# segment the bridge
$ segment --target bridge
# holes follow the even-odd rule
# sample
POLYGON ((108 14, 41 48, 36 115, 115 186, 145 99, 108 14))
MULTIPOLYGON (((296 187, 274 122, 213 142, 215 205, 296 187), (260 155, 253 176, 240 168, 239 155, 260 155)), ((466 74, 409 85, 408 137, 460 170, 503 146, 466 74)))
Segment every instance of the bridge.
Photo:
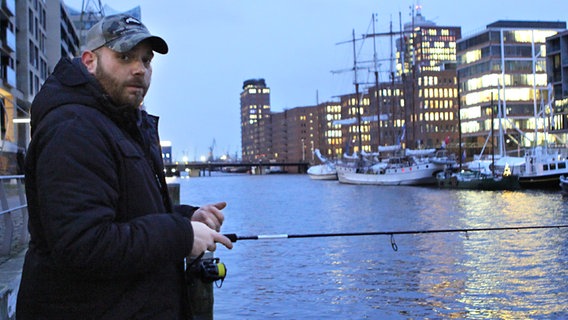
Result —
POLYGON ((165 164, 166 176, 179 176, 183 172, 187 172, 188 175, 193 176, 203 176, 210 175, 212 171, 237 172, 247 172, 253 174, 280 173, 285 172, 302 173, 306 173, 310 164, 307 162, 271 162, 259 161, 257 162, 178 162, 169 164, 165 164))

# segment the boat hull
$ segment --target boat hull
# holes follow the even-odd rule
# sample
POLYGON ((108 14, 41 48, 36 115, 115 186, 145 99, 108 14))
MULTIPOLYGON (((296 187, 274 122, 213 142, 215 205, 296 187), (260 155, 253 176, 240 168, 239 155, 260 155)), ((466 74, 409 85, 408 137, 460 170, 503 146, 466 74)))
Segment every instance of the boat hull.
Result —
POLYGON ((461 177, 457 175, 446 176, 440 173, 437 178, 439 188, 454 189, 483 190, 493 191, 508 190, 518 190, 521 188, 518 175, 501 176, 497 177, 493 176, 482 176, 478 175, 472 176, 465 176, 461 177))
POLYGON ((337 173, 333 173, 331 174, 309 174, 309 177, 313 180, 337 180, 338 178, 337 173))
POLYGON ((307 172, 310 178, 314 180, 337 180, 337 173, 336 169, 332 166, 325 164, 321 164, 323 165, 318 165, 310 167, 307 172))
MULTIPOLYGON (((519 178, 519 182, 522 188, 527 189, 558 189, 560 180, 561 173, 555 173, 557 174, 541 175, 530 176, 528 175, 522 176, 519 178)), ((568 172, 564 172, 563 174, 568 174, 568 172)))
POLYGON ((404 168, 397 170, 374 173, 365 173, 357 172, 354 170, 338 170, 338 179, 340 183, 363 185, 383 185, 388 186, 411 185, 432 185, 436 183, 436 173, 442 169, 438 166, 434 165, 425 165, 422 167, 418 166, 416 167, 404 168))

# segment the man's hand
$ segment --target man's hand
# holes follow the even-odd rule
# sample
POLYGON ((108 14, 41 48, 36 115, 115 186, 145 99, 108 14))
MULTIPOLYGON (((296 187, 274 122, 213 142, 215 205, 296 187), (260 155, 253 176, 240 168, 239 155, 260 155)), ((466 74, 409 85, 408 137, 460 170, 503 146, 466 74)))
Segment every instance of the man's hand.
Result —
POLYGON ((232 249, 233 245, 231 241, 228 238, 212 229, 200 222, 192 221, 191 223, 193 228, 194 236, 194 241, 191 253, 191 256, 195 257, 198 256, 207 250, 211 251, 215 251, 217 242, 222 244, 229 249, 232 249))
POLYGON ((218 202, 220 203, 210 204, 201 207, 194 212, 192 216, 192 221, 202 222, 210 228, 219 232, 222 224, 224 220, 224 214, 220 211, 226 207, 226 202, 218 202))

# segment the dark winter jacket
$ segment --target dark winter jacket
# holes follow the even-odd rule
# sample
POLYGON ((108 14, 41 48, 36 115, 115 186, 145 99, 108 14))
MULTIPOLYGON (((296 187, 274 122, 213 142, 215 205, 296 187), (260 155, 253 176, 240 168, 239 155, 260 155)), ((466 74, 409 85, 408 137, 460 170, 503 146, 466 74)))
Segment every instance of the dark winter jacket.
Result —
POLYGON ((165 181, 157 131, 157 118, 148 115, 143 111, 115 106, 103 92, 99 83, 86 70, 79 59, 62 59, 37 95, 31 107, 32 140, 27 153, 25 167, 27 196, 29 208, 29 229, 31 238, 23 269, 16 314, 18 319, 180 319, 185 317, 187 299, 182 260, 190 254, 193 243, 193 231, 190 220, 191 209, 184 214, 173 212, 165 181))

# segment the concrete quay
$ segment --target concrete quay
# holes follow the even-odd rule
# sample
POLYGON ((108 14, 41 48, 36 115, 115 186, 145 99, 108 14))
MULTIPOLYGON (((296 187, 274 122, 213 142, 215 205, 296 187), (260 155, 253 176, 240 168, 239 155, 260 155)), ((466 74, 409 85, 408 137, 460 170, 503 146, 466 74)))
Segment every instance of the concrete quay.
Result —
POLYGON ((0 201, 3 212, 0 216, 0 237, 4 251, 0 257, 0 320, 9 319, 15 319, 15 311, 17 297, 25 254, 27 250, 28 233, 27 232, 27 210, 25 197, 23 194, 23 176, 19 177, 12 177, 2 176, 0 179, 0 201), (18 181, 14 185, 14 180, 18 181), (11 235, 11 239, 7 239, 11 235))
POLYGON ((22 268, 27 247, 25 248, 0 264, 0 319, 5 320, 3 319, 10 320, 15 319, 15 314, 16 300, 21 277, 22 268))

